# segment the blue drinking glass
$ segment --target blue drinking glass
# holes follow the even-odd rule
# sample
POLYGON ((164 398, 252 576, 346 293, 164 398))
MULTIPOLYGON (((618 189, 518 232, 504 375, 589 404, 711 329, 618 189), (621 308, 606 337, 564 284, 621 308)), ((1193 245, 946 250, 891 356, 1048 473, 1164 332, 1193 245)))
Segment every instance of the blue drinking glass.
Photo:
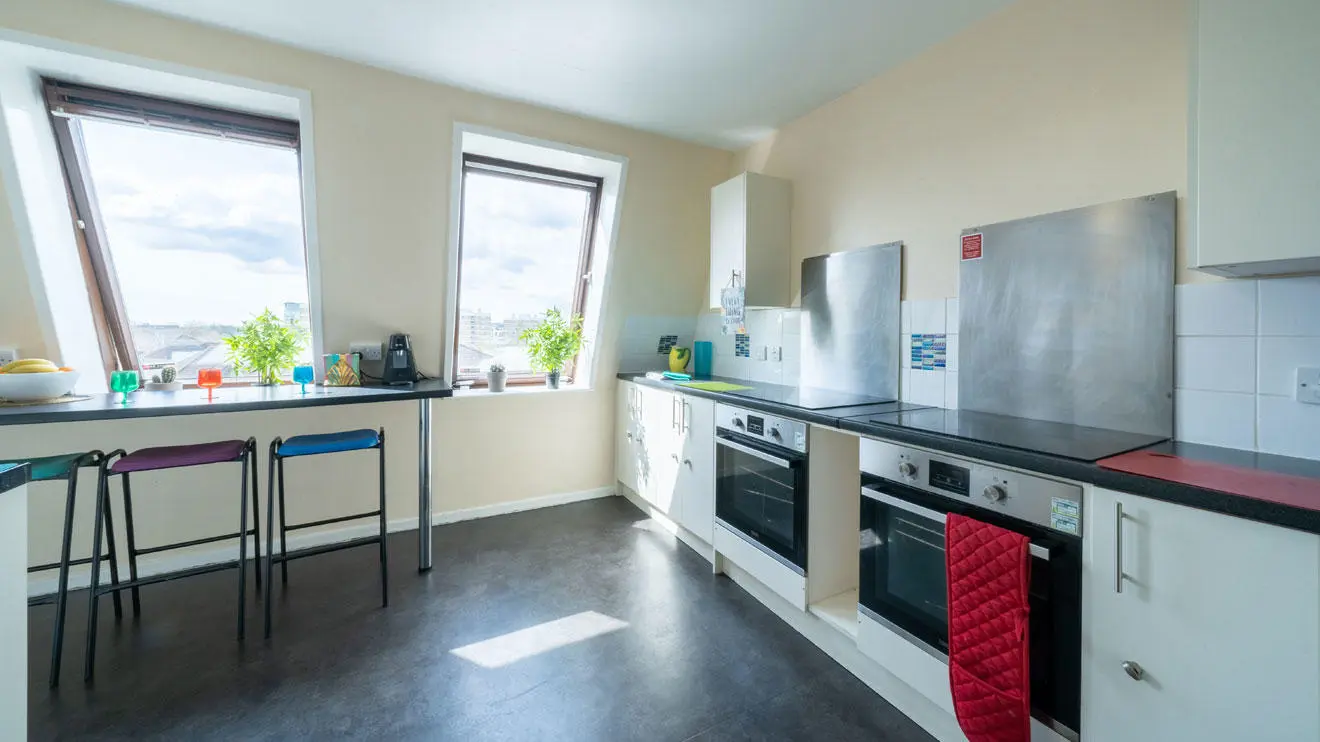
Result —
POLYGON ((302 388, 301 393, 305 395, 307 392, 306 388, 307 384, 314 382, 314 367, 309 365, 294 366, 293 373, 293 381, 300 384, 302 388))

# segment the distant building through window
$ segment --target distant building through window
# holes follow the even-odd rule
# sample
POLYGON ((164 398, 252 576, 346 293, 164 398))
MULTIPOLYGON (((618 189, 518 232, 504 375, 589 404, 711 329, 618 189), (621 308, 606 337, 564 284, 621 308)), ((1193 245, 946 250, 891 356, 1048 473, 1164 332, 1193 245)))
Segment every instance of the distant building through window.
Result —
POLYGON ((220 367, 231 380, 236 377, 223 340, 244 322, 268 309, 305 334, 304 362, 312 362, 308 281, 303 233, 297 124, 112 91, 47 81, 47 94, 79 224, 80 247, 85 251, 108 368, 139 368, 147 377, 164 365, 176 366, 181 380, 195 380, 199 368, 220 367))
POLYGON ((519 336, 543 321, 547 309, 558 309, 566 316, 583 314, 587 295, 587 282, 602 182, 599 178, 467 154, 463 163, 457 321, 454 379, 482 382, 489 367, 496 363, 503 365, 512 381, 539 379, 529 361, 525 344, 519 336))

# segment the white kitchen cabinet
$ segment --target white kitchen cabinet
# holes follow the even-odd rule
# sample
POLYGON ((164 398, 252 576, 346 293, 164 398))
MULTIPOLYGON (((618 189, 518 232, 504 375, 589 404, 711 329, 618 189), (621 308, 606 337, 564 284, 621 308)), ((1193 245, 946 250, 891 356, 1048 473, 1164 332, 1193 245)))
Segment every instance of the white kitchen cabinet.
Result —
POLYGON ((633 492, 639 492, 636 437, 640 428, 639 420, 640 416, 639 398, 637 392, 637 385, 627 382, 618 382, 616 413, 615 457, 616 479, 633 492))
POLYGON ((681 450, 681 396, 672 392, 648 386, 637 385, 641 409, 641 431, 637 439, 640 450, 637 457, 639 469, 639 495, 653 507, 672 518, 676 518, 680 502, 676 492, 681 450))
POLYGON ((714 402, 706 399, 682 396, 680 401, 683 406, 680 464, 676 485, 680 502, 678 523, 708 544, 712 543, 715 512, 715 429, 714 402))
POLYGON ((616 478, 650 505, 707 543, 713 540, 715 463, 714 440, 714 402, 662 389, 620 381, 617 397, 616 424, 616 478))
POLYGON ((1190 199, 1193 225, 1192 264, 1208 272, 1230 276, 1270 275, 1320 270, 1320 246, 1313 237, 1320 231, 1320 183, 1315 162, 1320 161, 1320 138, 1316 134, 1320 111, 1320 3, 1315 0, 1267 0, 1259 3, 1240 0, 1200 0, 1196 5, 1191 118, 1190 199))
POLYGON ((730 285, 736 273, 746 287, 745 304, 749 307, 785 307, 791 304, 790 285, 792 271, 790 221, 792 195, 789 181, 753 173, 744 173, 713 188, 711 194, 711 237, 710 308, 721 307, 721 291, 730 285))
POLYGON ((1281 528, 1099 488, 1087 488, 1083 584, 1082 737, 1089 742, 1162 742, 1168 740, 1282 742, 1320 739, 1320 536, 1281 528))

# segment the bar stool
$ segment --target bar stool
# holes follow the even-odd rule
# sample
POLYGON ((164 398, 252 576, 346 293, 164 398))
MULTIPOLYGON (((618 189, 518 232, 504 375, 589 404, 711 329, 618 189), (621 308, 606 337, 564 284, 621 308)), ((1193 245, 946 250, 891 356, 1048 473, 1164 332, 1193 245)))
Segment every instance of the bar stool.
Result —
MULTIPOLYGON (((49 683, 51 688, 58 687, 67 609, 69 567, 93 563, 91 558, 70 559, 79 468, 85 467, 100 467, 104 459, 102 452, 95 450, 90 452, 65 454, 0 462, 0 464, 28 463, 32 482, 67 481, 66 498, 60 557, 60 561, 28 567, 28 574, 58 569, 57 589, 55 593, 28 599, 29 608, 54 603, 56 607, 52 644, 49 683)), ((105 527, 108 551, 102 558, 108 558, 112 582, 118 585, 119 579, 112 521, 107 507, 105 527)), ((122 618, 122 604, 117 592, 114 596, 114 612, 117 620, 122 618)), ((98 488, 98 498, 107 498, 109 494, 98 488)))
POLYGON ((256 453, 256 438, 237 440, 141 449, 128 454, 121 448, 108 454, 102 462, 100 488, 107 494, 97 502, 94 538, 84 679, 92 680, 94 667, 98 601, 101 595, 131 589, 134 615, 140 615, 139 588, 145 585, 218 571, 238 566, 238 637, 241 642, 245 635, 245 608, 247 537, 252 536, 255 555, 253 564, 257 593, 261 590, 256 453), (241 463, 240 510, 239 532, 139 549, 136 543, 130 479, 130 473, 199 466, 219 463, 241 463), (107 587, 100 587, 98 579, 101 522, 108 514, 109 477, 120 476, 123 499, 130 580, 107 587), (208 565, 142 578, 138 577, 136 556, 201 545, 234 538, 239 538, 238 562, 208 565), (249 472, 251 476, 251 504, 253 512, 253 528, 248 528, 249 472))
POLYGON ((372 544, 379 544, 382 606, 388 606, 385 464, 385 431, 362 429, 335 433, 295 436, 286 441, 278 437, 271 442, 269 451, 268 508, 268 528, 266 574, 268 588, 265 597, 265 637, 270 638, 272 621, 273 566, 277 561, 281 565, 283 585, 288 581, 287 563, 294 559, 372 544), (286 524, 284 492, 284 459, 295 457, 374 449, 379 450, 379 510, 291 525, 286 524), (379 517, 378 535, 304 549, 290 555, 287 551, 287 532, 369 517, 379 517), (274 504, 277 498, 279 503, 280 554, 276 556, 274 550, 274 504))

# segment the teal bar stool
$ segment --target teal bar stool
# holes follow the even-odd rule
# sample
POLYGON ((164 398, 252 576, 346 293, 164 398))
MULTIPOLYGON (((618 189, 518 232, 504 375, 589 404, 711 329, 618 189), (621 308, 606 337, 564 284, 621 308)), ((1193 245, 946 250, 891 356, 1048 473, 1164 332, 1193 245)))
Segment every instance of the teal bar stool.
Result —
MULTIPOLYGON (((58 562, 29 566, 28 573, 58 570, 57 591, 53 594, 28 599, 30 607, 55 603, 56 611, 52 643, 49 683, 51 688, 58 687, 67 607, 69 567, 93 563, 93 557, 71 559, 72 532, 79 470, 84 467, 101 467, 106 459, 100 450, 27 459, 0 461, 0 464, 15 463, 28 463, 32 483, 66 481, 66 499, 60 558, 58 562)), ((119 577, 113 526, 108 506, 108 493, 98 486, 98 496, 105 504, 105 528, 108 553, 99 556, 109 561, 112 582, 118 585, 119 577)), ((116 619, 122 619, 122 604, 117 592, 113 600, 116 619)))
POLYGON ((281 566, 283 585, 288 581, 287 563, 291 560, 365 545, 378 544, 380 569, 382 606, 388 606, 388 571, 385 467, 385 431, 381 428, 377 430, 363 429, 334 433, 296 436, 285 440, 278 437, 271 442, 269 452, 268 509, 268 533, 266 566, 265 637, 270 638, 272 623, 273 565, 278 562, 281 566), (379 473, 379 510, 291 525, 287 524, 284 493, 284 461, 288 458, 354 451, 378 449, 379 473), (291 531, 370 517, 378 518, 379 530, 377 535, 309 548, 290 554, 287 550, 287 533, 291 531), (275 502, 279 502, 279 527, 281 540, 278 556, 274 552, 275 502))

